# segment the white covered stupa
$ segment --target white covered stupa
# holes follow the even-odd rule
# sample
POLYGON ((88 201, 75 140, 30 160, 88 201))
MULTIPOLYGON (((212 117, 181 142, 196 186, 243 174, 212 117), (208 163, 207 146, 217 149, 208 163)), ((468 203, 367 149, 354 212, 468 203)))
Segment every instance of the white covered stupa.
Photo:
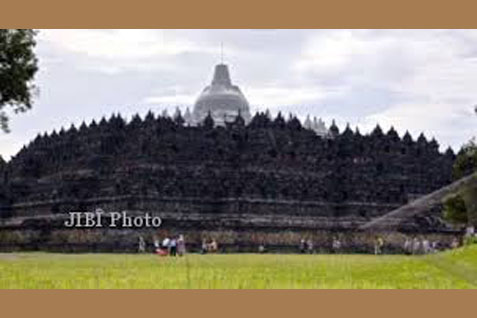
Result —
POLYGON ((195 103, 192 116, 195 123, 197 124, 201 124, 210 111, 216 125, 225 125, 225 123, 234 121, 239 112, 247 124, 251 120, 250 109, 248 102, 238 86, 233 85, 231 81, 228 66, 224 64, 216 64, 214 75, 211 84, 206 87, 202 92, 195 103))

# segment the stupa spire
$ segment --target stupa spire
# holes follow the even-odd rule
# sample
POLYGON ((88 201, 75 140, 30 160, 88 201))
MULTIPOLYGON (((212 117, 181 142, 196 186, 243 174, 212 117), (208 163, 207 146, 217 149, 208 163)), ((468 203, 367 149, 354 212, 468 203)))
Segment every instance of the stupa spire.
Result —
POLYGON ((223 42, 221 42, 221 64, 224 64, 223 59, 223 42))
POLYGON ((214 77, 213 75, 212 85, 219 85, 230 86, 232 85, 229 72, 227 65, 223 64, 219 64, 215 66, 214 77))

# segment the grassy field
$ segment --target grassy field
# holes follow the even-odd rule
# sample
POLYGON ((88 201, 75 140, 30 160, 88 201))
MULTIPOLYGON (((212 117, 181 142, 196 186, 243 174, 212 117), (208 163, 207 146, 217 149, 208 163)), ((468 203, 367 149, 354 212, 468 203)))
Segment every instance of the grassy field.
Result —
POLYGON ((462 249, 425 256, 402 256, 346 255, 258 255, 250 254, 204 255, 192 254, 182 258, 168 258, 151 255, 124 254, 71 254, 25 253, 0 254, 0 288, 233 288, 366 288, 421 288, 477 288, 477 245, 462 249))

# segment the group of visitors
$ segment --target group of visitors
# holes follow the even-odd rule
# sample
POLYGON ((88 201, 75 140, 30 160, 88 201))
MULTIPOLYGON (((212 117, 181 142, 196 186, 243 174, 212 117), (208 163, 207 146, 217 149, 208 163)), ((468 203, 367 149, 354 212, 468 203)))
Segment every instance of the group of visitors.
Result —
MULTIPOLYGON (((185 240, 182 234, 181 235, 169 237, 165 237, 161 242, 157 237, 153 237, 154 253, 155 253, 161 256, 184 256, 186 252, 185 240)), ((213 239, 209 241, 203 238, 201 248, 201 254, 212 253, 216 253, 219 249, 217 241, 213 239)), ((138 253, 146 253, 146 242, 142 236, 139 236, 138 241, 138 253)))
POLYGON ((183 235, 178 236, 169 238, 169 237, 164 238, 160 244, 158 240, 155 240, 154 244, 156 249, 156 253, 161 256, 182 256, 186 254, 185 241, 183 235))
POLYGON ((218 252, 218 244, 216 240, 214 239, 213 239, 210 241, 209 241, 205 239, 202 240, 201 249, 201 253, 204 254, 210 253, 214 253, 218 252))
MULTIPOLYGON (((416 237, 410 238, 406 238, 403 248, 406 253, 414 255, 417 254, 425 254, 434 253, 441 249, 442 249, 441 243, 437 240, 431 241, 427 238, 421 238, 416 237)), ((450 248, 453 249, 458 248, 460 244, 459 243, 458 239, 454 237, 450 244, 450 248)))
POLYGON ((300 253, 305 254, 305 253, 312 254, 313 254, 314 250, 314 248, 313 241, 310 239, 305 240, 303 237, 300 241, 299 247, 300 253))
MULTIPOLYGON (((166 237, 160 242, 158 238, 155 237, 153 241, 154 247, 154 253, 155 253, 161 256, 168 256, 166 255, 175 256, 181 256, 185 255, 186 251, 184 236, 180 235, 178 236, 173 236, 172 238, 166 237)), ((139 236, 138 248, 138 252, 142 253, 146 252, 146 243, 143 237, 139 236)))
MULTIPOLYGON (((404 251, 408 254, 425 254, 437 252, 441 247, 439 241, 431 241, 426 238, 419 239, 418 237, 414 237, 411 239, 407 237, 403 245, 404 251)), ((313 243, 311 239, 306 240, 302 238, 300 241, 299 248, 301 254, 308 253, 312 254, 314 251, 313 243)), ((379 236, 375 236, 373 245, 374 249, 374 254, 379 255, 383 253, 383 249, 385 245, 383 237, 379 236)), ((338 253, 342 252, 342 243, 339 237, 335 236, 332 240, 331 246, 333 253, 338 253)), ((449 246, 453 249, 459 247, 459 241, 455 237, 449 246)))
MULTIPOLYGON (((155 253, 161 256, 183 256, 186 252, 185 242, 183 234, 178 236, 166 237, 161 241, 155 237, 153 241, 155 253)), ((407 237, 402 245, 405 253, 410 255, 434 253, 445 247, 437 240, 432 241, 425 237, 420 237, 415 236, 411 238, 407 237)), ((219 249, 217 241, 214 239, 211 240, 203 239, 201 246, 201 254, 216 253, 219 249)), ((314 254, 314 245, 312 239, 301 238, 299 244, 299 251, 303 254, 314 254)), ((378 255, 383 253, 384 241, 381 236, 376 236, 374 240, 374 254, 378 255)), ((334 253, 341 253, 342 243, 339 237, 333 237, 331 246, 334 253)), ((142 253, 146 253, 146 242, 142 236, 139 236, 138 247, 138 252, 142 253)), ((461 245, 458 239, 454 237, 450 244, 446 246, 452 249, 458 248, 461 245)), ((258 247, 258 253, 266 253, 267 250, 264 244, 260 244, 258 247)))
MULTIPOLYGON (((426 254, 435 253, 444 248, 439 240, 432 240, 432 241, 425 237, 420 238, 416 236, 411 238, 407 237, 404 242, 403 247, 404 252, 409 255, 426 254)), ((375 239, 374 248, 375 254, 377 255, 382 253, 382 248, 384 245, 384 241, 381 237, 377 236, 375 239)), ((449 248, 453 249, 458 248, 460 245, 459 241, 455 236, 450 244, 449 248)))

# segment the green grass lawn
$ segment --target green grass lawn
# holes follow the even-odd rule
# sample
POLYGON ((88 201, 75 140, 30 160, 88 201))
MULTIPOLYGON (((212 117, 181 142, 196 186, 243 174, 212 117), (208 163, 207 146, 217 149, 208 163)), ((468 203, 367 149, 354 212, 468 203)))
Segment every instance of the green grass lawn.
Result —
POLYGON ((335 255, 287 255, 273 254, 265 255, 243 254, 203 255, 191 254, 181 258, 167 258, 154 255, 124 254, 61 254, 39 253, 10 253, 0 254, 0 288, 234 288, 379 288, 477 288, 477 245, 462 249, 425 256, 413 256, 335 255))

